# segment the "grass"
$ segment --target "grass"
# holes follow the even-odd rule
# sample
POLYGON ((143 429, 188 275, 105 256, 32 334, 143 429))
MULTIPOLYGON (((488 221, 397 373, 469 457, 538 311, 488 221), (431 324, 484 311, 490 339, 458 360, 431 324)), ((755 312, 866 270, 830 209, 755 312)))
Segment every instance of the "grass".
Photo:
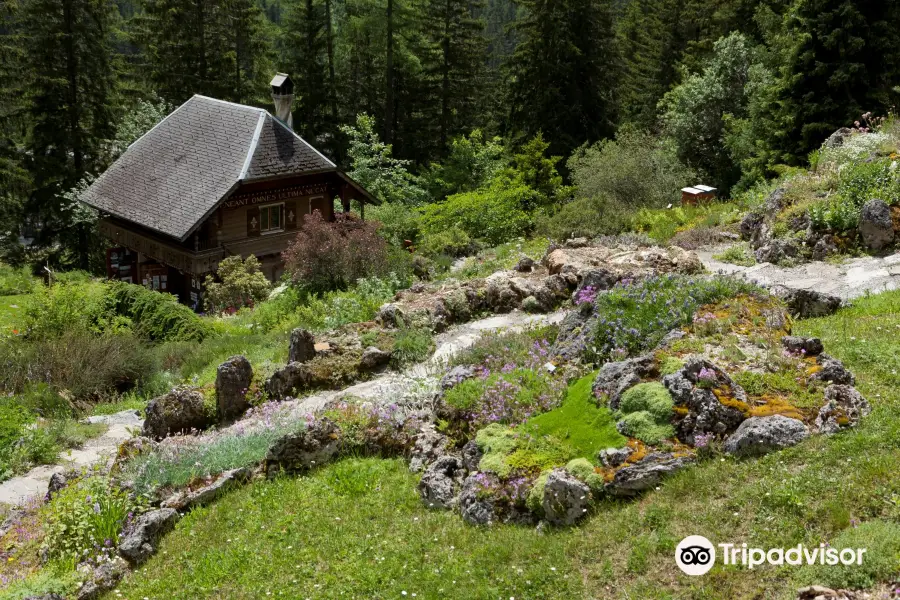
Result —
POLYGON ((555 437, 573 448, 577 457, 583 457, 595 463, 598 451, 608 448, 625 446, 626 439, 617 431, 615 421, 607 408, 598 406, 593 400, 591 388, 595 374, 590 374, 578 380, 568 388, 563 404, 558 408, 530 419, 522 428, 524 432, 537 436, 549 435, 555 437))
POLYGON ((455 598, 610 598, 674 599, 795 598, 797 587, 822 582, 825 575, 799 567, 762 567, 750 570, 719 564, 703 578, 683 576, 672 559, 675 546, 685 536, 700 533, 716 543, 731 542, 765 548, 820 544, 868 543, 872 570, 866 581, 900 576, 894 524, 900 522, 900 480, 895 475, 900 459, 900 365, 895 338, 900 329, 900 291, 860 299, 831 317, 795 323, 795 334, 821 337, 828 353, 841 359, 857 374, 859 390, 873 403, 874 411, 857 429, 829 437, 815 436, 795 447, 755 460, 714 459, 681 472, 638 501, 604 501, 579 528, 537 534, 533 529, 513 526, 474 529, 451 513, 426 511, 414 492, 417 480, 400 461, 346 460, 303 478, 254 484, 186 517, 162 544, 162 552, 120 586, 123 598, 257 598, 268 592, 286 597, 399 597, 403 589, 423 599, 451 595, 455 598))
POLYGON ((467 258, 461 269, 448 275, 461 279, 471 279, 485 277, 497 271, 512 269, 523 255, 530 257, 537 262, 541 259, 549 246, 549 240, 542 238, 526 240, 522 239, 500 245, 480 252, 474 257, 467 258))
POLYGON ((13 333, 13 331, 21 321, 23 311, 22 307, 27 299, 28 295, 6 295, 0 297, 0 334, 6 334, 13 333))
POLYGON ((756 264, 755 258, 750 251, 746 244, 738 244, 728 248, 722 252, 713 256, 714 259, 724 262, 741 266, 752 266, 756 264))

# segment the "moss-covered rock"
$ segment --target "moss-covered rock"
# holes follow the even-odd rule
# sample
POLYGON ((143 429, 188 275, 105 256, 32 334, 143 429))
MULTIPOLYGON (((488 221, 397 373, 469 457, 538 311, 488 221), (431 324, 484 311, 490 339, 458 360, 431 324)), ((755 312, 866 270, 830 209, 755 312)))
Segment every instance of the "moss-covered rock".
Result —
POLYGON ((661 384, 657 382, 639 384, 629 389, 623 394, 620 402, 619 411, 620 418, 617 424, 617 429, 622 433, 640 440, 647 444, 654 445, 669 437, 673 436, 675 432, 671 422, 673 414, 673 399, 668 390, 661 384))

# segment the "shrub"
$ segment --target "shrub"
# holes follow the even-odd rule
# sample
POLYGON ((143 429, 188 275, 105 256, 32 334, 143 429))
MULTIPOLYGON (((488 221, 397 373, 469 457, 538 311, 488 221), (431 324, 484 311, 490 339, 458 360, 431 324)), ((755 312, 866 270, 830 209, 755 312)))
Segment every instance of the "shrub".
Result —
POLYGON ((287 269, 295 282, 313 291, 323 291, 347 288, 361 278, 386 275, 389 270, 389 258, 386 242, 377 233, 378 224, 360 220, 351 215, 340 214, 334 223, 326 222, 320 212, 316 211, 305 219, 296 239, 283 254, 287 269))
POLYGON ((463 256, 470 253, 473 249, 474 245, 468 234, 459 227, 454 225, 447 230, 428 234, 423 239, 418 249, 427 256, 432 256, 447 255, 453 257, 463 256))
POLYGON ((673 401, 669 392, 661 383, 655 382, 639 384, 627 390, 622 396, 619 409, 624 414, 646 411, 655 420, 659 422, 668 422, 672 415, 673 407, 673 401))
POLYGON ((716 277, 709 279, 695 279, 680 275, 663 275, 648 278, 637 283, 620 283, 607 293, 598 296, 595 303, 595 309, 599 315, 593 343, 588 345, 588 358, 598 363, 613 359, 619 359, 655 348, 663 337, 673 329, 690 323, 694 313, 699 306, 746 293, 760 293, 760 289, 754 285, 733 277, 716 277))
POLYGON ((87 283, 89 284, 57 284, 49 286, 38 285, 25 303, 22 314, 24 329, 30 339, 49 339, 56 338, 69 331, 89 332, 99 330, 98 320, 104 312, 103 302, 106 289, 102 284, 87 283))
POLYGON ((751 266, 756 264, 755 258, 750 251, 747 245, 743 244, 738 244, 728 248, 722 252, 713 256, 714 259, 724 262, 744 266, 751 266))
POLYGON ((418 212, 401 203, 394 203, 384 202, 380 205, 367 206, 366 217, 370 221, 380 223, 377 233, 388 242, 398 247, 402 247, 406 241, 416 242, 420 235, 420 217, 418 212))
POLYGON ((434 197, 441 198, 463 192, 470 192, 486 186, 506 164, 502 140, 498 136, 487 140, 482 132, 476 129, 467 136, 461 136, 451 141, 448 156, 438 164, 431 164, 425 176, 428 187, 434 197))
POLYGON ((127 492, 102 477, 88 477, 64 488, 45 509, 46 531, 43 548, 49 557, 75 562, 87 560, 104 560, 116 555, 119 535, 124 527, 147 506, 141 499, 132 499, 127 492))
POLYGON ((538 192, 522 183, 505 180, 501 178, 494 181, 490 187, 477 191, 458 194, 448 197, 445 201, 427 205, 422 212, 422 229, 426 236, 439 234, 457 227, 473 239, 482 240, 491 245, 497 245, 522 236, 532 230, 533 224, 531 217, 524 207, 535 205, 539 199, 538 192))
POLYGON ((26 267, 15 268, 4 264, 0 264, 0 296, 4 296, 24 294, 30 293, 38 284, 37 279, 31 274, 30 270, 26 267))
POLYGON ((423 361, 429 357, 436 347, 430 330, 422 328, 404 327, 399 330, 395 336, 391 357, 391 361, 394 366, 401 368, 405 366, 423 361))
POLYGON ((208 325, 188 307, 178 302, 176 296, 151 290, 137 285, 120 282, 110 282, 105 299, 107 310, 118 316, 128 318, 133 324, 135 332, 140 336, 153 341, 201 341, 211 333, 208 325))
POLYGON ((43 382, 60 391, 66 390, 74 402, 96 401, 108 398, 116 392, 133 387, 156 371, 158 366, 152 351, 132 335, 126 334, 119 335, 107 334, 98 336, 88 333, 70 332, 55 340, 28 341, 17 338, 0 340, 0 389, 20 393, 30 384, 43 382))
POLYGON ((219 264, 215 279, 211 276, 207 276, 205 284, 205 292, 204 301, 207 308, 213 312, 234 311, 245 306, 252 306, 266 299, 271 290, 271 284, 259 268, 259 261, 254 255, 250 255, 243 262, 240 256, 227 257, 219 264))
MULTIPOLYGON (((680 201, 680 189, 696 181, 696 173, 677 160, 674 150, 648 132, 624 127, 617 135, 615 140, 606 140, 589 147, 583 147, 576 151, 567 162, 580 199, 607 199, 603 204, 610 208, 605 211, 609 215, 633 212, 641 207, 660 208, 680 201)), ((592 206, 585 202, 584 207, 592 206)))
POLYGON ((537 218, 536 229, 540 234, 556 240, 563 240, 575 237, 595 237, 601 235, 613 235, 629 228, 629 211, 623 206, 606 196, 598 194, 590 197, 581 197, 565 204, 553 215, 543 214, 537 218))

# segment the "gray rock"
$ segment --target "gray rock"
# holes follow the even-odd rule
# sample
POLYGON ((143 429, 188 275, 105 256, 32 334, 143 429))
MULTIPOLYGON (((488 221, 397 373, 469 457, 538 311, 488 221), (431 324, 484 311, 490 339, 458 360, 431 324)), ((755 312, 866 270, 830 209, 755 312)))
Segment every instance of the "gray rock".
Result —
POLYGON ((234 356, 218 366, 215 384, 218 420, 222 422, 229 421, 240 417, 250 406, 246 396, 252 381, 253 375, 252 367, 248 359, 243 356, 234 356))
POLYGON ((128 570, 127 562, 118 557, 103 563, 93 570, 91 577, 79 590, 76 596, 76 600, 97 600, 105 593, 115 588, 128 570))
POLYGON ((425 470, 440 457, 447 454, 450 442, 447 436, 437 432, 432 424, 424 425, 420 432, 416 437, 414 445, 410 455, 409 469, 413 472, 421 472, 425 470))
POLYGON ((819 338, 807 338, 799 336, 794 336, 784 336, 781 341, 784 348, 794 354, 801 354, 807 356, 819 356, 824 350, 824 346, 819 338))
POLYGON ((567 240, 563 243, 563 247, 573 249, 581 248, 589 246, 590 242, 587 237, 575 237, 567 240))
POLYGON ((823 260, 839 252, 839 248, 837 245, 833 236, 826 234, 815 241, 813 245, 812 256, 813 260, 823 260))
POLYGON ((833 434, 845 428, 857 426, 860 420, 871 412, 871 408, 869 404, 854 387, 848 385, 834 384, 827 387, 824 394, 826 402, 820 410, 814 425, 816 431, 827 434, 833 434))
POLYGON ((756 238, 765 220, 765 215, 761 212, 757 212, 751 211, 746 214, 739 225, 740 236, 743 241, 750 241, 756 238))
POLYGON ((312 380, 312 375, 307 364, 294 362, 289 364, 273 373, 265 384, 265 389, 270 400, 282 400, 292 395, 297 390, 307 388, 312 380))
POLYGON ((493 503, 489 498, 479 497, 482 487, 477 479, 478 473, 471 473, 464 481, 458 499, 458 508, 463 519, 470 524, 479 525, 489 525, 497 521, 497 516, 495 507, 493 503))
POLYGON ((894 232, 890 206, 882 200, 874 199, 864 204, 860 212, 858 229, 864 243, 868 248, 878 251, 890 246, 894 241, 895 236, 894 232))
POLYGON ((696 434, 712 433, 722 435, 733 432, 746 417, 739 409, 722 404, 712 391, 698 386, 700 372, 704 369, 715 373, 717 387, 730 390, 730 394, 736 401, 747 402, 747 396, 743 389, 738 385, 721 369, 710 361, 700 357, 691 357, 679 372, 663 377, 663 383, 669 391, 676 405, 682 405, 688 409, 688 414, 675 423, 679 439, 693 446, 696 434))
POLYGON ((517 263, 514 268, 515 271, 524 273, 528 273, 532 272, 535 266, 534 260, 527 256, 523 256, 517 263))
POLYGON ((454 387, 460 383, 475 376, 476 374, 476 368, 471 365, 459 365, 452 368, 448 373, 444 375, 440 381, 440 386, 442 390, 448 390, 454 387))
POLYGON ((54 473, 51 477, 48 484, 48 488, 46 496, 47 501, 51 500, 54 495, 64 489, 78 478, 79 474, 77 470, 69 470, 67 471, 54 473))
POLYGON ((554 468, 548 476, 542 501, 544 516, 547 522, 554 525, 571 526, 586 515, 592 499, 589 487, 562 468, 554 468))
POLYGON ((48 593, 46 594, 28 596, 22 600, 67 600, 62 596, 55 593, 48 593))
POLYGON ((634 452, 632 448, 626 446, 622 448, 609 448, 599 451, 597 457, 600 462, 607 468, 615 468, 625 463, 625 462, 634 452))
POLYGON ((693 464, 695 458, 688 456, 677 457, 670 453, 654 453, 635 464, 626 466, 616 471, 612 480, 604 487, 608 493, 617 496, 633 496, 657 486, 667 476, 693 464))
POLYGON ((426 506, 433 508, 450 509, 456 505, 461 486, 466 474, 462 461, 458 457, 446 455, 439 458, 427 468, 418 486, 419 492, 426 506))
POLYGON ((789 418, 779 415, 773 415, 764 417, 752 417, 744 421, 733 434, 726 439, 724 446, 725 451, 731 454, 742 457, 759 456, 798 444, 809 436, 809 431, 804 423, 796 419, 789 418))
POLYGON ((483 456, 483 453, 475 440, 471 440, 465 444, 461 450, 463 466, 468 472, 474 472, 478 470, 480 462, 483 456))
POLYGON ((161 503, 161 508, 171 508, 182 511, 204 506, 211 503, 227 491, 250 480, 251 472, 249 468, 239 468, 227 471, 218 476, 214 482, 193 491, 188 490, 174 494, 161 503))
POLYGON ((360 360, 360 368, 367 370, 373 370, 381 367, 387 364, 391 358, 391 354, 376 347, 369 347, 364 350, 360 360))
POLYGON ((823 144, 823 148, 834 149, 843 146, 846 140, 853 135, 853 130, 849 128, 844 127, 837 130, 829 136, 823 144))
POLYGON ((288 434, 275 441, 269 450, 265 459, 265 473, 270 477, 282 472, 293 473, 303 473, 314 467, 325 465, 337 456, 340 449, 340 428, 333 422, 325 417, 314 421, 299 432, 288 434))
POLYGON ((141 436, 137 436, 126 440, 119 444, 113 464, 111 468, 111 473, 114 474, 121 472, 125 465, 130 461, 139 456, 150 453, 158 448, 159 444, 150 438, 141 436))
POLYGON ((771 239, 768 243, 762 246, 755 251, 755 258, 760 263, 771 263, 776 264, 788 258, 794 258, 798 255, 799 250, 795 242, 790 239, 771 239))
POLYGON ((820 354, 817 360, 820 370, 813 374, 810 379, 838 384, 851 385, 855 385, 855 378, 851 372, 847 369, 841 361, 826 354, 820 354))
POLYGON ((144 436, 158 440, 177 433, 205 430, 210 424, 212 420, 204 405, 204 398, 198 389, 187 386, 178 386, 168 393, 152 400, 147 405, 143 431, 144 436))
POLYGON ((138 565, 144 562, 156 551, 159 540, 167 533, 173 529, 180 516, 176 510, 169 508, 161 508, 139 516, 130 531, 120 540, 119 553, 133 565, 138 565))
POLYGON ((389 303, 380 307, 375 320, 382 325, 386 327, 398 327, 404 325, 406 321, 406 317, 404 313, 396 304, 389 303))
POLYGON ((611 289, 620 280, 620 276, 606 269, 590 269, 581 272, 581 278, 577 288, 573 297, 576 297, 585 287, 591 287, 597 291, 601 291, 611 289))
POLYGON ((829 316, 839 309, 842 301, 839 297, 810 290, 801 290, 789 288, 779 285, 771 287, 769 292, 784 301, 791 313, 802 319, 829 316))
POLYGON ((297 328, 292 331, 290 337, 288 362, 295 362, 302 363, 310 361, 316 356, 315 343, 315 339, 312 333, 305 329, 301 328, 297 328))
POLYGON ((785 188, 781 187, 777 187, 764 201, 763 208, 766 214, 773 216, 778 214, 786 207, 787 203, 784 198, 785 188))
POLYGON ((579 306, 574 310, 568 312, 560 325, 558 334, 551 350, 551 355, 560 357, 568 361, 576 361, 581 359, 594 338, 594 332, 597 319, 593 305, 586 303, 579 306))
POLYGON ((652 353, 642 356, 617 362, 606 363, 601 368, 592 386, 593 393, 598 396, 605 393, 609 399, 609 409, 617 410, 621 396, 626 390, 635 385, 644 377, 652 374, 655 368, 655 361, 652 353))
POLYGON ((694 387, 693 383, 687 379, 681 371, 670 374, 663 377, 663 384, 670 393, 676 405, 685 405, 690 401, 692 392, 694 387))

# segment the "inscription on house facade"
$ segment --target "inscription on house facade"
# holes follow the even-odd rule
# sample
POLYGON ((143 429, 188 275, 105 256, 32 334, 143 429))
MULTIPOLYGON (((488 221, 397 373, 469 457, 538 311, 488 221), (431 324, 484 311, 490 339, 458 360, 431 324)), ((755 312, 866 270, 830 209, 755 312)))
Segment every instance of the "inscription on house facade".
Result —
POLYGON ((273 190, 268 190, 237 195, 233 196, 224 202, 222 206, 225 208, 235 208, 254 205, 271 203, 311 196, 328 194, 328 183, 320 183, 273 190))

